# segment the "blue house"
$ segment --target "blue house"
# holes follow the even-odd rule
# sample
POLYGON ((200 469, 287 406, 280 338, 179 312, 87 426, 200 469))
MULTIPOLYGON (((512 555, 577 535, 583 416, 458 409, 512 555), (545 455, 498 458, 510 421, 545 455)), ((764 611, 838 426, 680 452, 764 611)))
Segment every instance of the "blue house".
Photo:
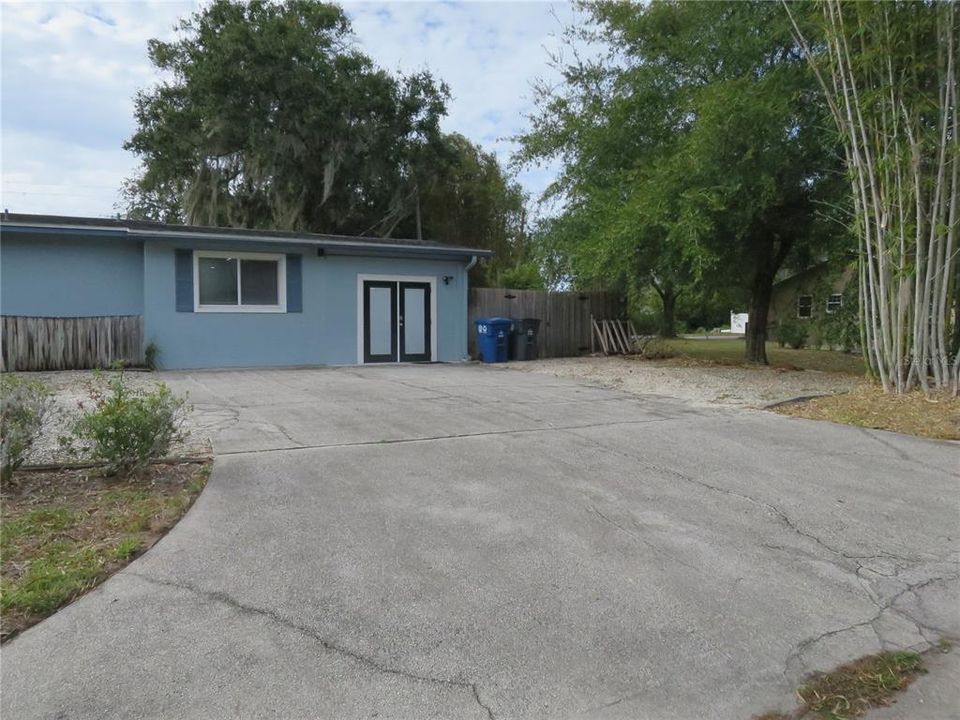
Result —
MULTIPOLYGON (((12 214, 0 218, 0 313, 3 317, 6 368, 18 367, 8 356, 15 345, 43 355, 49 336, 39 318, 127 318, 127 327, 137 327, 137 352, 153 343, 164 368, 192 368, 441 361, 459 361, 467 357, 468 269, 489 251, 422 241, 173 225, 135 221, 12 214)), ((96 324, 77 320, 74 325, 85 329, 96 324)), ((56 328, 72 327, 67 319, 56 328)))

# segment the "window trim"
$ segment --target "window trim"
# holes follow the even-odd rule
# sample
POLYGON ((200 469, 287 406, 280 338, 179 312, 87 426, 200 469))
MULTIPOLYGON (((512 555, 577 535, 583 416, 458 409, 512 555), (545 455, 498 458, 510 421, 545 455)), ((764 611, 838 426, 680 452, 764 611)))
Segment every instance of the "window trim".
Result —
POLYGON ((813 315, 814 301, 813 295, 807 294, 797 295, 796 312, 798 319, 805 320, 812 319, 813 315), (809 298, 809 314, 805 316, 800 314, 801 306, 801 300, 804 298, 809 298))
POLYGON ((832 314, 843 308, 843 293, 833 293, 828 296, 825 307, 825 312, 828 314, 832 314), (834 298, 837 298, 836 305, 832 310, 831 305, 834 301, 834 298))
POLYGON ((193 250, 193 270, 194 312, 201 313, 286 313, 287 309, 286 274, 286 254, 277 253, 235 252, 216 250, 193 250), (237 291, 238 303, 234 305, 200 305, 199 261, 200 257, 231 259, 237 259, 237 291), (277 262, 278 282, 278 297, 279 303, 275 305, 247 305, 241 304, 242 296, 240 260, 250 260, 273 261, 277 262))

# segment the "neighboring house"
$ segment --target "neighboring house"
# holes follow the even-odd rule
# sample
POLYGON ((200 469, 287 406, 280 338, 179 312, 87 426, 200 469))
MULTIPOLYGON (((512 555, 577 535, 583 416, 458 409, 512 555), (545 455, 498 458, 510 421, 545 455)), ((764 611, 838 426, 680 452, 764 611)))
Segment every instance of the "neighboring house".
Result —
MULTIPOLYGON (((422 241, 172 225, 119 220, 4 214, 0 220, 0 314, 8 318, 78 318, 126 316, 138 327, 137 345, 155 344, 164 368, 186 368, 463 360, 467 354, 467 272, 477 259, 491 252, 422 241)), ((50 342, 38 332, 29 342, 50 342)))
POLYGON ((850 283, 855 281, 855 269, 851 267, 843 268, 832 262, 822 262, 775 283, 768 318, 768 331, 771 337, 776 337, 776 331, 779 323, 785 321, 809 323, 810 342, 817 342, 817 330, 815 321, 839 311, 845 301, 845 293, 850 283))

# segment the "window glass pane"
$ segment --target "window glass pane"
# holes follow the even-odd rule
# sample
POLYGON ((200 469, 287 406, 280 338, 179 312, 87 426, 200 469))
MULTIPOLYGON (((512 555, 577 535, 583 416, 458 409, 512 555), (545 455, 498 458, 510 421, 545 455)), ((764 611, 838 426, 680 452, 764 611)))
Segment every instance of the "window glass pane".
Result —
POLYGON ((199 305, 236 305, 238 300, 237 291, 237 260, 233 258, 218 258, 200 257, 198 261, 199 291, 199 305))
POLYGON ((812 316, 812 306, 813 300, 812 296, 798 296, 798 317, 803 318, 808 318, 812 316))
POLYGON ((241 283, 242 305, 279 305, 278 270, 279 262, 272 260, 253 260, 243 259, 241 263, 241 283))
POLYGON ((383 287, 370 287, 369 292, 368 308, 369 312, 369 345, 368 352, 372 355, 389 355, 392 351, 392 336, 394 319, 392 309, 392 289, 383 287))
POLYGON ((423 288, 409 288, 404 288, 404 354, 424 354, 426 350, 426 323, 425 292, 423 288))

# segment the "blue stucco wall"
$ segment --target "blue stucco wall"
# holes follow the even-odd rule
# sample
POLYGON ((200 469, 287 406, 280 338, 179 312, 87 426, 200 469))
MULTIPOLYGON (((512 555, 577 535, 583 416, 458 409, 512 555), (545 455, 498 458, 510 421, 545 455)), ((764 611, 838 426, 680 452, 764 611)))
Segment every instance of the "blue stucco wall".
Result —
POLYGON ((143 313, 143 244, 137 240, 79 235, 62 236, 4 231, 0 236, 0 313, 8 315, 67 317, 110 315, 134 315, 143 313))
MULTIPOLYGON (((201 246, 180 241, 151 241, 145 244, 143 259, 145 333, 147 342, 155 342, 160 351, 160 364, 166 368, 239 367, 265 365, 358 364, 357 348, 358 316, 357 274, 410 275, 436 278, 437 302, 437 361, 460 361, 467 355, 467 284, 463 262, 328 255, 320 258, 313 247, 284 247, 282 253, 302 252, 303 310, 299 313, 198 313, 176 312, 174 249, 238 250, 235 246, 207 241, 201 246), (447 286, 441 281, 444 274, 453 278, 447 286)), ((277 252, 277 246, 243 244, 245 252, 277 252)))

